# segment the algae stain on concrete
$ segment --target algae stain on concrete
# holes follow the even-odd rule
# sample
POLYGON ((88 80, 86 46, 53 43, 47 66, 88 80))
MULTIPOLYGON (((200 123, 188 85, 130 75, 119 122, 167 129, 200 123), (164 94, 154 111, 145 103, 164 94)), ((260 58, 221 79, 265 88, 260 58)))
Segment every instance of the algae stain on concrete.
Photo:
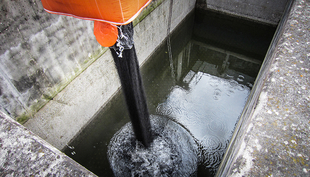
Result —
POLYGON ((27 122, 30 118, 50 101, 53 100, 58 102, 62 104, 67 104, 65 103, 60 101, 54 100, 54 97, 65 88, 76 78, 83 72, 93 63, 103 55, 108 49, 109 48, 100 47, 94 54, 90 54, 88 58, 84 60, 84 62, 82 66, 75 69, 75 73, 72 75, 68 76, 60 83, 55 85, 46 92, 43 93, 37 101, 36 103, 31 105, 26 111, 26 112, 16 118, 17 122, 21 124, 23 124, 27 122))
POLYGON ((146 8, 142 10, 141 14, 133 21, 133 25, 135 26, 140 22, 154 10, 165 0, 155 0, 155 1, 153 0, 146 8))

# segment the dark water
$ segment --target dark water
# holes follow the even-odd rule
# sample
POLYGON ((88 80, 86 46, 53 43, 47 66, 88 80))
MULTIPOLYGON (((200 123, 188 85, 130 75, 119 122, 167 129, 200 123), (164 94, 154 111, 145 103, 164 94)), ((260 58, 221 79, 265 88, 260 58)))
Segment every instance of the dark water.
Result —
MULTIPOLYGON (((167 47, 165 43, 156 50, 151 58, 142 66, 141 71, 150 114, 169 116, 187 128, 196 139, 199 147, 199 165, 197 176, 214 176, 224 154, 237 121, 242 111, 275 30, 275 27, 263 25, 210 12, 204 12, 196 10, 171 34, 171 43, 174 71, 174 78, 172 77, 167 47)), ((119 91, 95 118, 64 151, 69 156, 99 176, 113 176, 107 157, 107 147, 114 134, 130 121, 123 97, 119 91)))

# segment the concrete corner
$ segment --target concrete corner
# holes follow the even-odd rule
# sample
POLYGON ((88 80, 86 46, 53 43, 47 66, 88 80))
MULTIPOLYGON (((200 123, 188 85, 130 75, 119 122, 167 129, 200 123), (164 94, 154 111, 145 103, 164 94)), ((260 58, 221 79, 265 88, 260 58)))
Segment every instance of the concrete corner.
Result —
POLYGON ((0 172, 1 176, 97 176, 92 173, 74 161, 46 142, 6 115, 0 111, 0 172))

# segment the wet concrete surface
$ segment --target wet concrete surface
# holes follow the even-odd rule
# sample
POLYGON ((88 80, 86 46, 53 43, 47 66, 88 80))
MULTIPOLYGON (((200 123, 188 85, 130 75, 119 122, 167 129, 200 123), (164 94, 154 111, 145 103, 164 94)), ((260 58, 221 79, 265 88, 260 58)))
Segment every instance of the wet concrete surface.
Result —
POLYGON ((6 115, 0 111, 0 176, 96 176, 91 172, 86 169, 46 142, 34 134, 11 118, 6 115))
POLYGON ((253 105, 253 109, 245 110, 246 118, 236 133, 235 139, 226 154, 225 160, 218 172, 218 176, 310 176, 310 140, 309 136, 310 132, 310 60, 310 1, 296 0, 293 4, 289 13, 286 23, 283 27, 283 31, 275 47, 268 64, 265 63, 266 68, 262 70, 267 70, 256 84, 257 85, 262 84, 256 92, 259 92, 257 101, 253 105))

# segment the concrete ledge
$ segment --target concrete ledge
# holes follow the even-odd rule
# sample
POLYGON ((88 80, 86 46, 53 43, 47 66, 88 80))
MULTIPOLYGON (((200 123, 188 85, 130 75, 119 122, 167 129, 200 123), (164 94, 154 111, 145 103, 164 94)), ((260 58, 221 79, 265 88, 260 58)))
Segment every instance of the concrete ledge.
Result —
POLYGON ((9 117, 0 111, 0 172, 1 176, 97 176, 92 173, 55 148, 49 144, 9 117))
POLYGON ((291 10, 287 12, 279 26, 278 31, 271 45, 251 95, 250 99, 236 128, 235 133, 221 165, 216 176, 309 176, 310 170, 310 141, 309 137, 310 131, 310 84, 310 75, 309 71, 310 65, 310 50, 309 46, 310 42, 310 1, 296 0, 296 2, 290 1, 291 10))
POLYGON ((286 4, 288 0, 275 0, 271 1, 267 0, 241 0, 243 1, 237 0, 197 0, 197 6, 198 8, 207 9, 211 10, 210 9, 231 15, 239 17, 241 17, 257 21, 274 25, 278 24, 285 8, 285 4, 286 4))

